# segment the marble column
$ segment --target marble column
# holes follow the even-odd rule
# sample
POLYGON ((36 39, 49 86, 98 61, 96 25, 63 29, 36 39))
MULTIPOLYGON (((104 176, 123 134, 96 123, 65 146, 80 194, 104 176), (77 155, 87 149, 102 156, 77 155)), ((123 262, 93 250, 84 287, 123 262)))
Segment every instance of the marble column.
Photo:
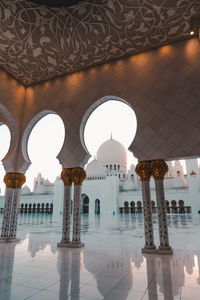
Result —
POLYGON ((70 241, 70 222, 71 206, 71 202, 72 184, 73 182, 71 174, 71 169, 63 169, 63 170, 61 173, 61 178, 64 183, 64 188, 63 207, 63 217, 62 234, 62 238, 61 242, 56 245, 60 247, 65 247, 69 245, 70 241))
POLYGON ((159 248, 158 253, 163 254, 173 254, 173 250, 171 248, 169 244, 168 232, 168 228, 166 211, 166 207, 164 191, 164 185, 163 183, 164 177, 168 170, 168 167, 166 163, 162 160, 154 160, 156 161, 151 161, 151 164, 152 174, 154 178, 155 182, 156 195, 157 203, 157 212, 158 216, 159 232, 160 244, 159 248))
POLYGON ((146 161, 142 161, 137 164, 136 168, 136 172, 137 174, 140 178, 142 186, 143 209, 144 217, 144 225, 145 241, 145 245, 143 249, 142 250, 143 253, 155 253, 156 248, 154 244, 154 235, 153 231, 152 214, 152 209, 150 191, 150 187, 149 183, 151 175, 151 173, 150 162, 146 161))
POLYGON ((73 218, 73 232, 72 243, 68 246, 74 248, 79 248, 84 246, 84 245, 81 241, 81 197, 82 183, 86 177, 86 173, 84 169, 82 168, 73 168, 71 172, 74 185, 74 199, 73 218))
POLYGON ((4 181, 6 185, 5 199, 4 212, 2 224, 2 228, 0 240, 0 243, 5 242, 16 242, 20 240, 16 238, 16 236, 17 224, 20 198, 21 190, 22 185, 25 183, 26 179, 24 174, 18 173, 7 173, 4 178, 4 181))

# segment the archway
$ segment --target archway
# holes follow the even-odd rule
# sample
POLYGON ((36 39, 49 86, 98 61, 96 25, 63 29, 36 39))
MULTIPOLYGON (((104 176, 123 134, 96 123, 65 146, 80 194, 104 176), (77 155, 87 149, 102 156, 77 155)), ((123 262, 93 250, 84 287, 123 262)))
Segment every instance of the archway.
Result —
POLYGON ((170 207, 169 206, 170 204, 168 200, 165 200, 166 205, 166 209, 167 213, 170 213, 170 207))
MULTIPOLYGON (((84 147, 93 157, 96 156, 97 151, 101 144, 110 138, 111 133, 113 138, 119 142, 127 149, 131 144, 135 136, 137 128, 137 123, 136 116, 134 111, 131 107, 128 102, 118 97, 114 96, 105 96, 97 101, 88 109, 83 118, 81 123, 80 132, 80 136, 82 143, 84 147)), ((128 151, 128 164, 129 166, 133 161, 137 162, 136 158, 133 158, 133 154, 128 151)), ((112 168, 113 172, 117 171, 117 165, 113 163, 112 168)))
POLYGON ((95 201, 95 214, 100 214, 100 201, 101 200, 97 199, 95 201))
POLYGON ((129 205, 128 201, 125 201, 124 204, 124 211, 125 213, 129 213, 129 205))
POLYGON ((137 201, 137 213, 141 214, 142 212, 142 202, 141 201, 137 201))
POLYGON ((5 171, 3 166, 2 161, 8 152, 10 147, 11 139, 11 134, 9 129, 8 126, 0 122, 0 138, 1 142, 0 153, 0 161, 1 159, 0 166, 0 175, 1 173, 0 180, 0 194, 4 194, 5 188, 5 184, 3 181, 3 174, 5 174, 5 171))
POLYGON ((82 213, 84 214, 88 214, 89 212, 89 197, 87 195, 83 194, 82 197, 82 213))
POLYGON ((174 200, 172 200, 171 203, 172 209, 172 213, 177 213, 177 202, 174 200))
MULTIPOLYGON (((61 166, 58 161, 56 157, 60 151, 62 147, 64 141, 65 135, 65 130, 64 125, 62 119, 58 115, 51 111, 43 111, 33 118, 27 127, 24 133, 23 140, 23 153, 26 160, 32 163, 28 170, 26 174, 26 184, 32 187, 34 193, 36 188, 41 190, 41 192, 45 192, 49 193, 56 178, 61 172, 61 166), (35 177, 41 172, 41 179, 38 185, 33 187, 33 182, 35 177), (48 178, 49 182, 48 180, 44 178, 48 178)), ((45 207, 42 207, 43 212, 45 207)))
POLYGON ((179 200, 178 202, 179 206, 179 213, 183 214, 184 213, 185 213, 184 201, 183 200, 179 200))
POLYGON ((135 215, 135 202, 133 201, 131 201, 131 213, 134 213, 135 215))

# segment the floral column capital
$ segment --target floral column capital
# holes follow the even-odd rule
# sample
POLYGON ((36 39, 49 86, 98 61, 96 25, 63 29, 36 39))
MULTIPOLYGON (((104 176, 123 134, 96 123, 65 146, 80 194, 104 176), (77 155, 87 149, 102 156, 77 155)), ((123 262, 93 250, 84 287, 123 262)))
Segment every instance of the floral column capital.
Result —
POLYGON ((168 166, 164 160, 153 160, 155 161, 151 161, 151 166, 152 174, 155 180, 164 180, 165 175, 168 171, 168 166))
POLYGON ((151 170, 150 163, 149 161, 142 161, 138 163, 135 170, 137 174, 140 178, 141 181, 150 181, 151 174, 151 170))
POLYGON ((63 169, 61 173, 61 178, 64 183, 65 186, 72 186, 73 181, 72 174, 72 169, 66 169, 68 168, 64 169, 63 169))
POLYGON ((74 185, 82 185, 82 183, 85 179, 86 177, 86 173, 84 169, 80 167, 76 167, 78 168, 73 168, 71 171, 72 181, 73 179, 74 185))
POLYGON ((20 189, 21 189, 21 188, 26 181, 26 178, 24 174, 20 173, 7 173, 4 177, 4 181, 6 185, 7 188, 20 189))

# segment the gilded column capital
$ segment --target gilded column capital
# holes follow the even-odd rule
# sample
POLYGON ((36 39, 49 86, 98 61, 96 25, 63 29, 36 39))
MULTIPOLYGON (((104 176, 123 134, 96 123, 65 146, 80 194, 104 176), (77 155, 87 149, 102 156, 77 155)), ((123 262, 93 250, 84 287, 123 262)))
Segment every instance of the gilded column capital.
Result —
POLYGON ((72 172, 71 174, 72 169, 66 169, 68 168, 64 169, 63 169, 61 173, 61 178, 64 183, 65 186, 72 186, 73 181, 72 176, 72 172))
POLYGON ((84 169, 80 167, 76 167, 78 168, 73 168, 71 171, 72 179, 74 183, 74 185, 82 185, 82 183, 85 179, 86 177, 86 173, 84 169))
POLYGON ((165 175, 168 171, 168 166, 164 160, 153 160, 155 161, 151 161, 151 164, 152 174, 155 180, 164 180, 165 175))
POLYGON ((24 174, 20 173, 7 173, 4 177, 4 181, 6 185, 7 188, 20 189, 21 189, 21 188, 26 181, 26 178, 24 174))
POLYGON ((138 163, 135 170, 137 174, 140 178, 141 181, 150 181, 151 174, 151 170, 150 163, 149 161, 142 161, 138 163))

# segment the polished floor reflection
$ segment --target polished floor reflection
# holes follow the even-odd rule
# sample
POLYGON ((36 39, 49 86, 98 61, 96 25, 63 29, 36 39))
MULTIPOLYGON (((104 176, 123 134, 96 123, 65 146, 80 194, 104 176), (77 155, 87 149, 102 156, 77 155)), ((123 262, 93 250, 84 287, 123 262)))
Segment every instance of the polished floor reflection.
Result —
MULTIPOLYGON (((36 214, 25 214, 19 216, 18 237, 22 240, 17 244, 0 244, 0 300, 20 300, 24 299, 39 300, 52 300, 104 299, 108 300, 143 299, 155 300, 160 299, 186 299, 191 300, 200 299, 200 215, 172 215, 168 217, 170 242, 174 249, 174 256, 144 255, 140 252, 144 241, 142 215, 82 216, 82 238, 86 246, 82 249, 58 249, 56 245, 61 237, 61 221, 59 216, 36 214)), ((154 216, 155 236, 156 243, 158 244, 158 237, 156 216, 154 216)))

